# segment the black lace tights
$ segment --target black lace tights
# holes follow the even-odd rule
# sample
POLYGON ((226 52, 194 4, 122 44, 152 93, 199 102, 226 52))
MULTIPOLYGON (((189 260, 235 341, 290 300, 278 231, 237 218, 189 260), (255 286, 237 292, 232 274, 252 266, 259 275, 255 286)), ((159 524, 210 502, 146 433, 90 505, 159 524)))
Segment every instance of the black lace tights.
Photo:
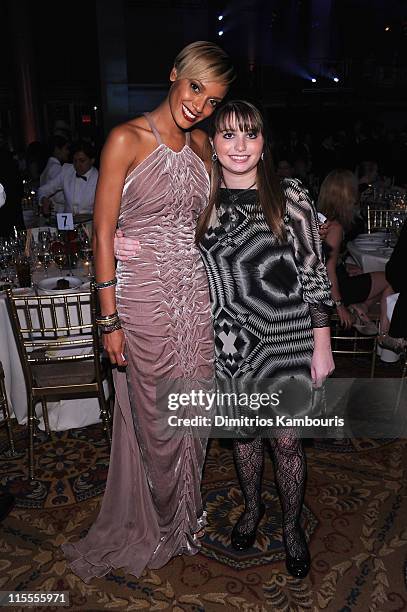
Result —
MULTIPOLYGON (((301 440, 290 434, 270 440, 273 455, 276 483, 280 498, 283 515, 283 534, 287 550, 292 556, 296 557, 304 554, 305 544, 302 534, 299 529, 299 521, 303 503, 306 477, 306 462, 301 440)), ((264 443, 262 437, 249 440, 234 440, 234 456, 238 477, 245 501, 245 510, 238 522, 237 529, 239 533, 246 534, 254 528, 259 516, 261 497, 261 486, 264 458, 264 443)))

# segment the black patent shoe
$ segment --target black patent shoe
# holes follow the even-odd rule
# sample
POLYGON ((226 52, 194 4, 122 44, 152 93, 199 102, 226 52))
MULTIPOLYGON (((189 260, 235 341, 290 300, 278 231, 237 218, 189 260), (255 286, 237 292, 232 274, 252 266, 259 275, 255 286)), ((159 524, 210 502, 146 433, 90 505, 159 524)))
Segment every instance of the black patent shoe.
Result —
POLYGON ((259 524, 265 513, 265 505, 261 502, 260 506, 258 519, 254 527, 250 532, 243 534, 239 534, 237 527, 239 520, 233 528, 231 535, 231 541, 232 547, 236 550, 240 551, 248 549, 252 547, 256 539, 257 529, 259 524))
POLYGON ((6 518, 6 517, 12 509, 14 505, 15 501, 15 500, 14 496, 8 493, 4 493, 6 494, 0 494, 0 521, 1 521, 6 518))
POLYGON ((310 555, 306 541, 305 536, 301 528, 299 526, 298 530, 303 544, 304 552, 297 556, 293 556, 288 552, 287 547, 285 541, 284 541, 286 552, 286 567, 291 576, 298 579, 302 579, 306 577, 310 571, 311 561, 310 555))

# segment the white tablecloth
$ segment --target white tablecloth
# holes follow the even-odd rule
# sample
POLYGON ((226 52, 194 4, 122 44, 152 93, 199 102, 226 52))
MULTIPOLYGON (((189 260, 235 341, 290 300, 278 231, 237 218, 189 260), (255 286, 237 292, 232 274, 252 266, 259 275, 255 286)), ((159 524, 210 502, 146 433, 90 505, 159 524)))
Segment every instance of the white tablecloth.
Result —
MULTIPOLYGON (((0 291, 0 359, 4 367, 6 389, 10 407, 19 423, 27 423, 27 400, 25 383, 21 365, 7 310, 5 293, 0 291)), ((82 427, 100 421, 99 410, 99 404, 97 398, 65 400, 55 402, 48 402, 50 428, 55 431, 60 431, 78 427, 82 427)), ((40 428, 44 429, 41 413, 41 404, 37 404, 37 411, 40 421, 40 428)), ((59 277, 61 276, 57 270, 50 269, 50 275, 55 274, 59 277)))
MULTIPOLYGON (((347 247, 350 254, 363 271, 365 273, 377 271, 385 271, 385 267, 387 262, 390 258, 393 249, 385 246, 384 237, 381 243, 378 243, 378 234, 373 233, 370 240, 354 241, 348 242, 347 247)), ((399 355, 392 351, 387 349, 383 349, 378 345, 377 351, 382 361, 391 363, 399 361, 399 355)), ((398 293, 387 296, 387 315, 390 321, 399 294, 398 293)))
POLYGON ((386 247, 384 239, 379 242, 378 239, 377 234, 371 234, 371 242, 368 238, 364 240, 358 240, 357 238, 347 244, 347 249, 363 272, 384 272, 386 265, 390 258, 393 249, 386 247))
POLYGON ((350 241, 347 245, 347 249, 357 263, 362 269, 364 273, 367 273, 377 271, 385 271, 385 266, 391 255, 392 249, 386 248, 384 245, 373 250, 367 250, 369 248, 366 244, 366 251, 363 247, 350 241))

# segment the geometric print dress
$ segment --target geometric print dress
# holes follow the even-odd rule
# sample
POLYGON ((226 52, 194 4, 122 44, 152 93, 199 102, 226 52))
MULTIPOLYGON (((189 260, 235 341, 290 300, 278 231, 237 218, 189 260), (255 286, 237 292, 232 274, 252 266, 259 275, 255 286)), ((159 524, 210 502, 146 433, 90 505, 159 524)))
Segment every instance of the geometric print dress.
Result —
POLYGON ((287 238, 280 243, 271 231, 257 202, 257 190, 220 190, 220 204, 216 212, 217 221, 209 227, 200 245, 209 281, 212 315, 215 332, 215 367, 218 380, 257 379, 303 375, 309 380, 311 359, 314 345, 313 328, 329 326, 331 299, 330 284, 322 258, 316 211, 306 191, 298 180, 290 179, 281 183, 286 201, 285 229, 287 238))

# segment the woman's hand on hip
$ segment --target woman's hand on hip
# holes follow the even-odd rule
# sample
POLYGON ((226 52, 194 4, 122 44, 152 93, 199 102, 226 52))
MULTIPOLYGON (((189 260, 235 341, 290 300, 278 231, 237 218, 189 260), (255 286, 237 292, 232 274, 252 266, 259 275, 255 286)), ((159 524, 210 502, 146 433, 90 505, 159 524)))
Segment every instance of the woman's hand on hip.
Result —
POLYGON ((125 338, 123 330, 119 329, 107 334, 103 334, 103 344, 105 349, 108 354, 111 363, 120 366, 127 366, 127 361, 125 357, 125 338))
POLYGON ((139 241, 135 239, 125 237, 123 231, 118 228, 115 233, 114 242, 114 253, 116 258, 120 261, 127 261, 131 258, 135 256, 140 252, 141 248, 139 241))

